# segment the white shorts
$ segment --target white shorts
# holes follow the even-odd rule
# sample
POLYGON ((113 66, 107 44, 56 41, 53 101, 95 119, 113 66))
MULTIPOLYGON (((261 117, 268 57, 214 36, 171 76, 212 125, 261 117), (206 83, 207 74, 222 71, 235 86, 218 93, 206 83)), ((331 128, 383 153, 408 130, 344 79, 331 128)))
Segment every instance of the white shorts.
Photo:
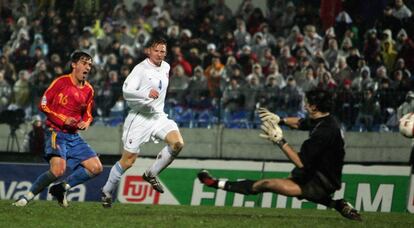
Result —
POLYGON ((141 145, 151 140, 157 143, 157 139, 164 141, 167 134, 172 131, 175 130, 179 131, 177 124, 172 120, 167 118, 167 115, 162 115, 148 116, 135 113, 129 113, 124 123, 123 130, 122 139, 124 147, 124 150, 134 153, 139 153, 141 145))

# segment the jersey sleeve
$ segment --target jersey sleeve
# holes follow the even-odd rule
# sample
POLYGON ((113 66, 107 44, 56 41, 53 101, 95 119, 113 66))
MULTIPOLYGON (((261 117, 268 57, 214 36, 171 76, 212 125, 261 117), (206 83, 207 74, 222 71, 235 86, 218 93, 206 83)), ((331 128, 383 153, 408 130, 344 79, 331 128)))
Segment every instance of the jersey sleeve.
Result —
POLYGON ((152 88, 150 84, 146 84, 142 83, 144 75, 144 69, 140 66, 136 66, 131 73, 125 81, 123 85, 123 96, 126 101, 133 106, 146 105, 148 105, 154 99, 149 98, 149 93, 151 89, 152 88))
POLYGON ((63 81, 59 78, 52 82, 52 83, 47 89, 42 97, 41 102, 39 106, 39 109, 46 114, 48 120, 58 127, 62 128, 67 117, 66 115, 59 113, 57 113, 53 106, 54 102, 54 99, 57 99, 57 95, 59 91, 60 91, 63 84, 63 81))
POLYGON ((84 122, 91 123, 93 120, 92 111, 94 103, 94 88, 93 90, 92 86, 88 85, 90 89, 90 94, 86 105, 86 109, 84 115, 83 114, 82 119, 84 122))

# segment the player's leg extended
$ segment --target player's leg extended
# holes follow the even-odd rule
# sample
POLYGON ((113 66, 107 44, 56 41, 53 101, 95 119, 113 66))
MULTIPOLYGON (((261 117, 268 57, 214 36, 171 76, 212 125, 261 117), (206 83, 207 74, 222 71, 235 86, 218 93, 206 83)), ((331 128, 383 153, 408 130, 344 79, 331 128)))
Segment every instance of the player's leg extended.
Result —
MULTIPOLYGON (((171 127, 177 128, 170 131, 165 135, 164 139, 167 144, 159 153, 155 161, 144 173, 142 177, 145 181, 149 182, 154 189, 162 194, 164 192, 163 188, 157 177, 161 171, 167 167, 172 162, 182 149, 184 145, 183 139, 175 123, 174 123, 166 128, 171 127)), ((163 138, 162 135, 158 137, 163 138)))
POLYGON ((136 160, 139 154, 130 152, 124 149, 121 159, 112 167, 108 178, 102 190, 106 193, 111 194, 114 192, 118 185, 120 180, 123 173, 133 165, 136 160))
POLYGON ((45 158, 49 161, 50 169, 38 176, 27 194, 13 204, 13 205, 18 206, 26 206, 29 201, 31 200, 39 193, 60 177, 64 175, 66 168, 66 161, 64 157, 66 156, 66 152, 65 139, 60 133, 53 130, 45 131, 46 136, 45 151, 45 158))
POLYGON ((156 159, 152 166, 147 169, 146 174, 148 176, 153 177, 158 176, 160 172, 171 164, 173 160, 177 157, 179 153, 182 149, 184 145, 184 142, 182 137, 179 131, 177 130, 173 130, 166 135, 165 140, 167 144, 158 154, 156 159))
POLYGON ((210 187, 221 189, 227 191, 239 193, 247 195, 252 194, 256 194, 262 192, 272 192, 289 196, 298 196, 301 194, 301 190, 299 186, 294 182, 289 179, 265 179, 256 181, 254 180, 230 181, 219 180, 213 177, 209 174, 207 170, 201 170, 198 174, 199 181, 210 187))
POLYGON ((98 175, 102 172, 103 168, 101 163, 98 157, 96 156, 88 159, 82 162, 81 161, 81 166, 78 166, 72 174, 65 179, 66 187, 65 185, 66 190, 67 190, 79 184, 83 183, 92 178, 98 175))
POLYGON ((27 193, 20 199, 14 203, 13 204, 13 205, 18 206, 26 206, 28 202, 32 200, 36 195, 42 191, 47 187, 53 182, 57 180, 58 178, 64 174, 66 166, 66 164, 65 160, 59 157, 53 157, 50 161, 50 169, 47 171, 38 176, 37 178, 31 187, 28 193, 27 193))

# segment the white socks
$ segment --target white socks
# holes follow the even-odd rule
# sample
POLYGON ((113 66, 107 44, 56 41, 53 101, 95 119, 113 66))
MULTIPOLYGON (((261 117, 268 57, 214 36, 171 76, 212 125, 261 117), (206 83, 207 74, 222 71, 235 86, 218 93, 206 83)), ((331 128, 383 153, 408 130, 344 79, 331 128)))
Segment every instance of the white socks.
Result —
POLYGON ((226 182, 227 181, 220 180, 222 181, 218 181, 218 189, 224 189, 226 182))
POLYGON ((171 148, 167 145, 161 150, 157 156, 156 160, 151 167, 150 167, 146 170, 146 174, 151 177, 159 176, 157 175, 170 164, 175 158, 175 157, 171 148))
POLYGON ((123 173, 125 172, 118 161, 111 169, 108 179, 104 186, 102 190, 105 194, 106 193, 112 194, 113 192, 117 187, 123 173))

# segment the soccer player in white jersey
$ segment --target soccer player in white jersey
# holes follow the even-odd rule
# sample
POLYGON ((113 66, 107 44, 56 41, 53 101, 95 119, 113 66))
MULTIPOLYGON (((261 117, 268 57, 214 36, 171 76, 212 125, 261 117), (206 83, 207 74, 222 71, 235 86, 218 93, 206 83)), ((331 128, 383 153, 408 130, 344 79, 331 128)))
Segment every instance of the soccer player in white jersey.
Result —
POLYGON ((169 75, 170 65, 164 61, 166 55, 167 49, 166 41, 161 38, 154 38, 148 42, 145 52, 148 57, 137 65, 133 69, 126 79, 123 85, 123 95, 130 109, 129 113, 124 122, 122 139, 123 143, 123 151, 121 159, 112 167, 107 181, 102 190, 102 203, 104 207, 111 207, 112 203, 112 195, 116 189, 123 173, 132 166, 139 154, 141 145, 149 141, 158 139, 165 141, 167 145, 160 151, 154 163, 144 173, 142 177, 145 181, 149 182, 154 189, 160 193, 164 192, 163 188, 156 176, 171 163, 183 148, 184 142, 177 125, 173 120, 167 118, 167 114, 164 113, 164 105, 169 79, 169 75))

